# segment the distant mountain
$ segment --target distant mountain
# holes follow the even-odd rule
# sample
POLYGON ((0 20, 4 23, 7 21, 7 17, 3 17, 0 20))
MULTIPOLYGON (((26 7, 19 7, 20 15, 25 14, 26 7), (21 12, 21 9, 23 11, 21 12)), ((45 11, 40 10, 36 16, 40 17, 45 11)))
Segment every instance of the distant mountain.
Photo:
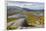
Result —
POLYGON ((40 11, 44 11, 44 9, 38 10, 31 9, 27 8, 23 8, 24 10, 29 11, 35 11, 33 12, 38 11, 39 12, 40 11))
POLYGON ((44 9, 38 10, 31 9, 27 8, 23 8, 16 6, 7 6, 8 14, 10 14, 14 12, 25 11, 44 11, 44 9))
POLYGON ((19 12, 20 14, 20 12, 29 11, 39 12, 43 12, 44 10, 45 9, 40 10, 36 10, 27 8, 23 8, 16 6, 7 6, 8 15, 10 15, 15 14, 19 12))
POLYGON ((17 12, 21 12, 25 10, 20 7, 16 6, 7 6, 8 15, 12 14, 16 14, 17 12))

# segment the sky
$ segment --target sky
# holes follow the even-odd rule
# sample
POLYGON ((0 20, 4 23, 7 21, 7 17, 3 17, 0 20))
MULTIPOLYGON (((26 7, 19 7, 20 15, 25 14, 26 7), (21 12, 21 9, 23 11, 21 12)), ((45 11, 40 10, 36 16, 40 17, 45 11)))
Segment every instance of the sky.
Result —
POLYGON ((42 2, 20 2, 12 1, 8 1, 8 6, 18 6, 23 8, 27 8, 37 10, 45 8, 44 7, 44 3, 42 2))
POLYGON ((32 2, 43 2, 45 0, 6 0, 9 1, 21 1, 32 2))

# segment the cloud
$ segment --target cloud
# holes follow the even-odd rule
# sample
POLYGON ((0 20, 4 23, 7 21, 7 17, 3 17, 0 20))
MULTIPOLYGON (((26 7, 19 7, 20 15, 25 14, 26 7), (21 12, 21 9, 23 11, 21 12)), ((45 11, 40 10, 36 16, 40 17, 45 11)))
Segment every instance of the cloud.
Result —
POLYGON ((35 9, 40 10, 38 9, 43 9, 44 7, 44 3, 36 2, 17 2, 13 1, 11 2, 12 1, 8 2, 8 6, 16 6, 24 8, 35 9))
POLYGON ((9 1, 20 1, 31 2, 43 2, 43 0, 6 0, 9 1))

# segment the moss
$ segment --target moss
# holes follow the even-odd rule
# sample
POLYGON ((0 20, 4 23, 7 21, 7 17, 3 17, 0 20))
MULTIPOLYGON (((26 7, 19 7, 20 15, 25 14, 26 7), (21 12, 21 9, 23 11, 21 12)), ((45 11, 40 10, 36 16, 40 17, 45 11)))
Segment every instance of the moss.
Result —
POLYGON ((15 26, 9 26, 8 25, 7 30, 13 30, 18 28, 15 26))
POLYGON ((10 22, 16 20, 16 18, 9 18, 8 17, 7 22, 10 22))
POLYGON ((31 13, 25 13, 24 15, 28 16, 26 17, 27 23, 28 25, 32 25, 37 24, 38 21, 38 25, 40 22, 40 26, 42 24, 44 24, 44 16, 36 16, 31 13))

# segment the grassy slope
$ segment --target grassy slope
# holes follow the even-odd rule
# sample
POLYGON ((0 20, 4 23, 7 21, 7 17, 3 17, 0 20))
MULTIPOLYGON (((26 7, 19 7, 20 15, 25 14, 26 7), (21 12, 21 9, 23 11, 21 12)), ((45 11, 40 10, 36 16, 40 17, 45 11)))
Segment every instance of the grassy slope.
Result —
POLYGON ((30 25, 39 24, 39 25, 42 24, 43 26, 44 22, 44 16, 36 16, 32 14, 37 12, 30 13, 32 12, 27 12, 22 14, 27 15, 26 19, 28 24, 30 25), (38 22, 38 23, 37 24, 37 22, 38 22))
MULTIPOLYGON (((7 22, 14 22, 16 19, 17 18, 8 18, 7 22)), ((14 26, 7 26, 7 29, 10 30, 16 29, 16 27, 14 26)))
MULTIPOLYGON (((33 13, 30 12, 25 12, 21 14, 26 15, 27 17, 26 17, 27 23, 28 25, 34 25, 35 24, 41 25, 41 24, 43 25, 44 24, 44 16, 34 16, 33 13, 36 13, 36 12, 33 12, 33 13), (36 21, 38 21, 36 22, 36 21), (39 22, 37 23, 37 22, 39 22)), ((15 18, 8 18, 8 22, 14 21, 13 20, 17 20, 15 18)), ((16 29, 14 26, 9 26, 7 29, 11 29, 12 30, 12 29, 16 29)))

